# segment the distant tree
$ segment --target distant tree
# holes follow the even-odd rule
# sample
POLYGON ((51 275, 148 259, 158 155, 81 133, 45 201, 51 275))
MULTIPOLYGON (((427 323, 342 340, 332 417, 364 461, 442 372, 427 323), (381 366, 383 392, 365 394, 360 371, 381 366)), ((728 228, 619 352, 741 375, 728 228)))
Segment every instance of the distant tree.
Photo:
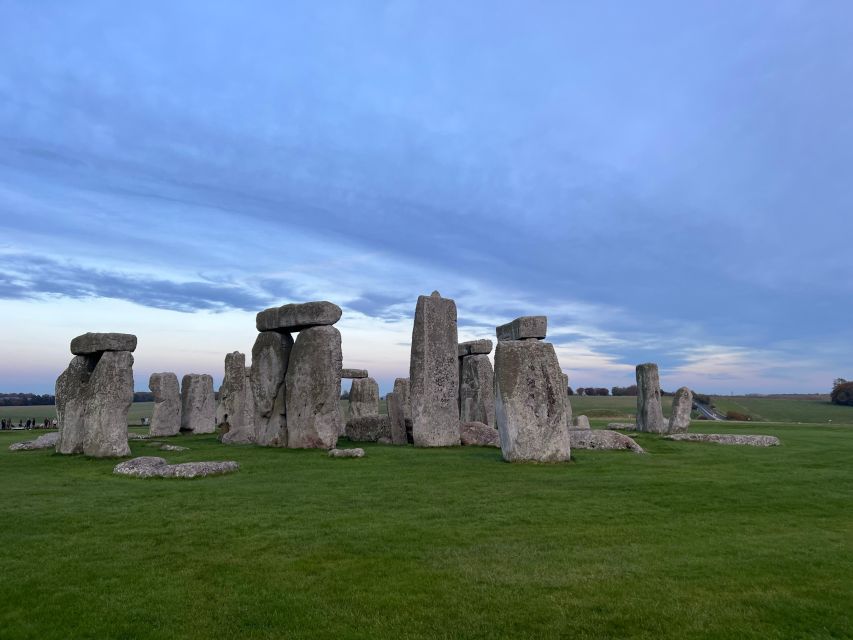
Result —
POLYGON ((831 394, 831 401, 833 404, 853 406, 853 382, 843 382, 835 386, 831 394))
POLYGON ((586 395, 586 391, 585 388, 581 387, 580 386, 577 390, 577 395, 581 396, 585 396, 586 395))
POLYGON ((349 400, 350 396, 350 391, 348 390, 344 390, 341 395, 341 399, 345 400, 349 400))
POLYGON ((842 378, 838 377, 840 378, 836 378, 833 382, 833 390, 839 386, 848 382, 846 379, 842 378))
POLYGON ((596 395, 601 396, 609 396, 610 391, 606 388, 596 388, 596 395))
POLYGON ((571 386, 568 386, 567 389, 567 395, 570 396, 571 396, 575 395, 575 393, 571 386))
POLYGON ((622 387, 614 386, 611 391, 613 396, 638 396, 638 390, 637 385, 632 385, 627 387, 622 387))

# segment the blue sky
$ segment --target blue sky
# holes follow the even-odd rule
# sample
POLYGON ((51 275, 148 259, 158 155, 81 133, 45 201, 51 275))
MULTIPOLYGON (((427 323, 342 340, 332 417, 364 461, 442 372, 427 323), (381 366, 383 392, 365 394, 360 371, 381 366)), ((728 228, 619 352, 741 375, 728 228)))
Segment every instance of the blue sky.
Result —
POLYGON ((835 376, 853 377, 853 343, 848 336, 853 297, 853 9, 849 2, 526 2, 0 2, 0 332, 0 391, 48 391, 69 358, 69 339, 87 330, 137 333, 136 387, 145 390, 151 371, 208 372, 221 379, 225 352, 252 348, 255 311, 284 302, 329 299, 343 306, 344 366, 369 368, 385 391, 408 370, 408 346, 416 297, 436 289, 457 300, 461 339, 494 336, 494 325, 524 314, 547 314, 561 364, 575 386, 628 384, 636 362, 659 361, 664 387, 691 386, 706 393, 826 391, 835 376))

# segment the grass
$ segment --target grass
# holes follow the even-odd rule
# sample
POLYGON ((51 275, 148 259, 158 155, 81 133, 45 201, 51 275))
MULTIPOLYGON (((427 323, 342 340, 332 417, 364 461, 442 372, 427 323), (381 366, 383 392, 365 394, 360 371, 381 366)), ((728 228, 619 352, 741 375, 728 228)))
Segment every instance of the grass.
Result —
MULTIPOLYGON (((187 481, 114 477, 112 461, 58 456, 49 451, 9 453, 6 446, 27 434, 0 433, 0 566, 6 602, 0 613, 0 638, 567 638, 850 638, 853 623, 853 427, 766 424, 760 432, 780 436, 783 447, 760 449, 673 442, 642 434, 637 438, 650 455, 577 450, 570 465, 514 465, 503 463, 497 450, 476 448, 428 450, 368 445, 364 460, 331 460, 322 452, 223 446, 212 436, 183 436, 172 439, 191 448, 183 453, 160 453, 143 441, 131 441, 134 454, 159 454, 172 461, 236 459, 243 468, 235 475, 187 481)), ((693 423, 696 431, 737 432, 723 424, 693 423)))
POLYGON ((743 396, 715 396, 713 400, 716 408, 724 414, 728 411, 733 411, 750 415, 754 421, 809 423, 853 423, 853 407, 832 404, 826 399, 812 397, 794 398, 774 398, 743 396))

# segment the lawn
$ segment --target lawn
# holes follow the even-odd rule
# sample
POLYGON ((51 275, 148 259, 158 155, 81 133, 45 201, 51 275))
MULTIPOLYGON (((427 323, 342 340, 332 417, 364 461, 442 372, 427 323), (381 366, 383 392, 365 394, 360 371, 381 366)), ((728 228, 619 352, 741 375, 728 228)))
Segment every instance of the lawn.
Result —
POLYGON ((817 423, 841 423, 848 424, 853 423, 853 406, 833 405, 826 399, 812 397, 792 398, 775 398, 744 396, 714 396, 713 401, 717 409, 725 414, 728 410, 750 415, 754 421, 817 423))
MULTIPOLYGON (((0 638, 757 638, 850 638, 853 625, 853 427, 764 424, 760 432, 780 436, 783 447, 759 449, 667 441, 650 435, 637 436, 650 455, 576 450, 569 465, 503 464, 498 450, 475 448, 424 449, 367 445, 367 459, 333 461, 322 452, 223 446, 212 436, 173 437, 190 451, 160 454, 172 461, 236 459, 243 467, 236 475, 194 480, 135 479, 111 475, 115 461, 58 456, 49 451, 9 453, 7 444, 27 437, 20 433, 0 433, 0 535, 4 541, 0 564, 6 602, 0 614, 0 638)), ((694 431, 738 432, 725 424, 694 423, 694 431)), ((132 441, 134 455, 155 453, 146 441, 132 441)))

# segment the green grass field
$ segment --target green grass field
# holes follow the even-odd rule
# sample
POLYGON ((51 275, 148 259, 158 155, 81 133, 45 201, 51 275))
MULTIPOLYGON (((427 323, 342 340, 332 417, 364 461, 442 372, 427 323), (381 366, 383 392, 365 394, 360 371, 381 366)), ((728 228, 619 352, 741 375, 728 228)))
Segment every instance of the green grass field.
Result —
MULTIPOLYGON (((28 437, 20 432, 0 433, 0 569, 6 601, 0 612, 0 638, 725 638, 850 638, 853 620, 853 427, 764 424, 760 432, 780 436, 783 447, 762 449, 671 442, 646 434, 637 438, 650 455, 576 450, 571 464, 513 465, 502 462, 498 450, 476 448, 424 449, 367 445, 367 459, 333 461, 322 452, 224 446, 212 436, 182 436, 172 439, 191 448, 181 453, 157 453, 146 441, 131 441, 134 455, 159 454, 172 461, 236 459, 243 467, 236 475, 194 480, 134 479, 112 475, 113 461, 58 456, 50 451, 9 453, 7 444, 28 437)), ((693 430, 727 432, 742 430, 717 423, 694 423, 693 430)))
POLYGON ((771 398, 736 396, 715 396, 713 400, 716 407, 721 412, 733 411, 750 415, 754 421, 813 423, 836 423, 849 424, 853 423, 853 407, 831 404, 828 399, 800 398, 771 398))

